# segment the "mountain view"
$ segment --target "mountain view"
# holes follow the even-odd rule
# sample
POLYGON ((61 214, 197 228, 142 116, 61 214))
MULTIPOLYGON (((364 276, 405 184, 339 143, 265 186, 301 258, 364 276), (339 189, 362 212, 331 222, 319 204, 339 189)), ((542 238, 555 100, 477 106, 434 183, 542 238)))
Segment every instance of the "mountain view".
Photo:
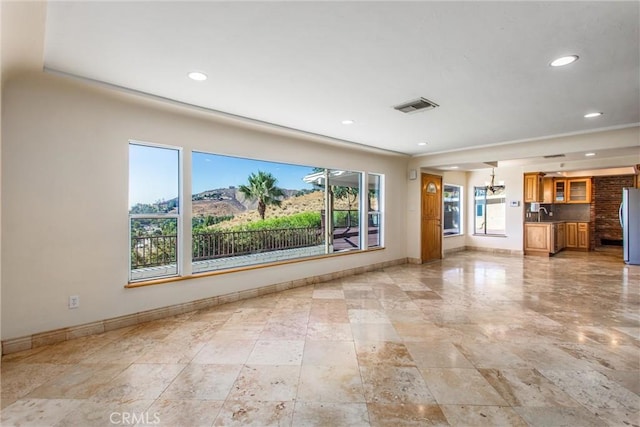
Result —
MULTIPOLYGON (((209 190, 192 196, 193 217, 233 217, 217 224, 218 228, 228 228, 258 221, 260 217, 256 208, 256 203, 246 199, 236 188, 209 190)), ((320 190, 313 191, 283 190, 285 194, 281 206, 267 206, 266 218, 280 218, 306 212, 320 213, 324 208, 324 192, 320 190)), ((335 199, 333 208, 337 210, 357 209, 357 202, 352 202, 350 207, 347 199, 335 199)))
MULTIPOLYGON (((257 201, 248 199, 235 187, 228 188, 224 188, 209 190, 196 194, 192 195, 192 211, 194 216, 215 216, 213 217, 235 215, 243 212, 257 209, 257 201)), ((283 189, 284 197, 284 201, 305 191, 298 190, 289 190, 283 189)))
MULTIPOLYGON (((229 187, 209 190, 192 195, 192 211, 194 219, 210 217, 224 219, 220 226, 234 226, 260 220, 257 209, 257 202, 246 198, 236 187, 229 187)), ((324 208, 324 192, 320 190, 293 190, 283 189, 284 196, 282 200, 281 206, 267 206, 266 218, 277 218, 304 212, 321 212, 324 208)), ((131 209, 131 213, 137 214, 165 212, 170 213, 175 211, 179 199, 175 198, 167 201, 161 201, 151 204, 136 204, 131 209)), ((351 205, 346 198, 337 198, 333 201, 335 210, 357 209, 358 202, 351 200, 351 205)))

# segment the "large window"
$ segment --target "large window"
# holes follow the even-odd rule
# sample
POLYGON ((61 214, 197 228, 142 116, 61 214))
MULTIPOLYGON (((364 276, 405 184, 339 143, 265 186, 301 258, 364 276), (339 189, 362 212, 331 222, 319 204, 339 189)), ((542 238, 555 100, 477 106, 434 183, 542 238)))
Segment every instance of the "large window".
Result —
POLYGON ((506 203, 505 190, 504 186, 485 187, 474 187, 475 196, 474 201, 475 220, 474 221, 474 234, 485 235, 506 235, 506 203))
POLYGON ((191 211, 184 213, 181 208, 180 189, 181 158, 180 149, 130 143, 130 282, 183 274, 181 267, 192 274, 363 249, 382 246, 382 193, 383 175, 263 161, 193 151, 191 158, 191 185, 187 190, 191 195, 191 211), (191 239, 182 242, 181 232, 183 221, 191 221, 191 239), (366 176, 369 190, 363 191, 366 176))
POLYGON ((462 226, 461 213, 463 212, 462 205, 462 187, 457 185, 445 184, 443 196, 444 196, 444 236, 459 235, 463 233, 462 226))
POLYGON ((180 153, 180 149, 130 143, 129 148, 129 204, 130 256, 130 280, 133 281, 178 275, 180 271, 180 241, 180 153))
POLYGON ((361 249, 360 205, 362 173, 254 160, 199 152, 194 152, 192 166, 192 269, 194 273, 326 254, 335 252, 361 249))
POLYGON ((322 210, 324 206, 324 193, 320 187, 305 181, 305 177, 314 173, 313 168, 309 167, 231 157, 199 152, 194 152, 192 167, 192 236, 193 256, 192 269, 194 273, 276 261, 325 253, 325 237, 322 231, 322 210))

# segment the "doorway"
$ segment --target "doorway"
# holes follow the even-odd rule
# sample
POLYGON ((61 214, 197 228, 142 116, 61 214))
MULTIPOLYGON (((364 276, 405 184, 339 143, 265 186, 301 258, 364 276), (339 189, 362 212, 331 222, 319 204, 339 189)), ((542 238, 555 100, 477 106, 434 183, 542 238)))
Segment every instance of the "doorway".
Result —
POLYGON ((421 261, 424 263, 443 258, 442 257, 442 177, 428 174, 421 174, 421 261))

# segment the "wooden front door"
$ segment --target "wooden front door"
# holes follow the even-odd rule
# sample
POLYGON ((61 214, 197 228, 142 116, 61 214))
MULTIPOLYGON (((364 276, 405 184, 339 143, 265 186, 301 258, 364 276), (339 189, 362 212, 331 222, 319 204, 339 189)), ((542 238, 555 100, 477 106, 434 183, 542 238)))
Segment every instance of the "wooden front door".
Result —
POLYGON ((442 177, 428 174, 422 174, 421 179, 421 258, 423 263, 442 258, 442 252, 441 248, 442 240, 442 228, 441 224, 442 216, 442 177))

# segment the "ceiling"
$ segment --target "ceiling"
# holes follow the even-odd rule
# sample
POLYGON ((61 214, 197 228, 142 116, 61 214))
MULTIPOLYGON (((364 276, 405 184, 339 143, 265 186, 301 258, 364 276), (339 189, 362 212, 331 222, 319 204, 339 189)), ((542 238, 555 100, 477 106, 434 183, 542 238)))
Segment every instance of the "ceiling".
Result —
POLYGON ((437 153, 636 125, 640 122, 640 2, 241 2, 51 2, 47 5, 44 68, 281 126, 409 155, 437 153), (423 96, 439 105, 436 109, 405 114, 392 107, 423 96), (569 54, 579 55, 579 61, 564 67, 549 67, 551 60, 569 54), (207 74, 208 80, 197 83, 186 76, 194 70, 207 74), (586 119, 584 113, 603 112, 601 117, 586 119), (342 120, 353 120, 354 124, 344 125, 342 120))

